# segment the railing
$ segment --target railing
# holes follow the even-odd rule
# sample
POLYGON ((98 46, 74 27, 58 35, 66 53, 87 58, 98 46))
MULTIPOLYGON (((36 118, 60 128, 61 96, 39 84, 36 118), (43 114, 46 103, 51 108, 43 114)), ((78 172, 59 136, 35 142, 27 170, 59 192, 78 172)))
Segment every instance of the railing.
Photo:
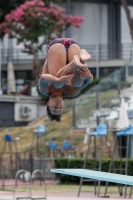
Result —
MULTIPOLYGON (((131 82, 130 84, 127 79, 126 81, 126 76, 125 69, 123 66, 120 70, 115 71, 107 77, 102 80, 98 85, 93 87, 84 94, 76 98, 74 106, 74 123, 76 127, 80 128, 84 128, 88 127, 93 128, 97 127, 97 120, 100 115, 99 119, 100 123, 104 123, 113 128, 117 125, 117 120, 110 117, 109 117, 111 114, 113 110, 114 112, 119 114, 118 109, 119 111, 120 103, 120 94, 126 98, 128 104, 129 97, 130 99, 132 94, 131 88, 129 92, 128 91, 128 87, 131 86, 131 82)), ((131 120, 129 121, 133 122, 133 116, 131 120)), ((130 111, 131 113, 131 109, 130 107, 130 111)), ((132 76, 133 78, 133 73, 132 76)), ((133 111, 133 106, 132 109, 133 111)))
MULTIPOLYGON (((12 49, 2 49, 1 52, 1 60, 2 58, 1 62, 2 64, 6 64, 10 61, 11 62, 13 62, 13 64, 28 64, 33 62, 33 55, 23 52, 24 50, 25 49, 14 48, 12 49)), ((46 57, 46 48, 43 48, 43 50, 37 53, 38 57, 38 58, 43 59, 46 57)))
POLYGON ((55 175, 49 172, 50 167, 51 168, 54 168, 54 158, 48 158, 44 157, 44 154, 40 154, 39 156, 39 158, 37 153, 5 153, 3 156, 1 153, 0 158, 0 188, 4 188, 6 184, 8 185, 12 184, 10 182, 10 180, 8 184, 6 180, 9 180, 14 179, 15 175, 18 170, 28 170, 31 174, 34 170, 39 169, 43 171, 45 175, 45 179, 48 181, 55 181, 55 175))
MULTIPOLYGON (((81 48, 85 48, 90 54, 91 56, 91 60, 96 60, 98 55, 99 55, 100 60, 119 59, 131 59, 132 57, 133 48, 131 43, 126 43, 119 45, 115 45, 101 44, 97 46, 98 45, 81 45, 80 44, 81 48)), ((14 48, 12 49, 2 49, 1 54, 2 60, 2 64, 6 64, 10 61, 11 61, 15 64, 25 64, 32 63, 33 59, 33 55, 28 54, 23 52, 24 49, 14 48)), ((41 52, 40 50, 37 54, 40 59, 44 59, 46 57, 47 49, 48 48, 44 47, 41 52)))
POLYGON ((37 85, 38 83, 34 81, 21 79, 10 80, 2 78, 1 83, 2 91, 3 95, 20 95, 33 96, 38 97, 39 95, 37 89, 37 85))
POLYGON ((86 49, 90 54, 91 56, 91 60, 97 60, 95 59, 103 60, 120 59, 129 59, 129 61, 132 57, 133 51, 133 47, 131 43, 123 43, 125 44, 117 45, 110 45, 106 44, 94 45, 81 45, 81 47, 86 49))

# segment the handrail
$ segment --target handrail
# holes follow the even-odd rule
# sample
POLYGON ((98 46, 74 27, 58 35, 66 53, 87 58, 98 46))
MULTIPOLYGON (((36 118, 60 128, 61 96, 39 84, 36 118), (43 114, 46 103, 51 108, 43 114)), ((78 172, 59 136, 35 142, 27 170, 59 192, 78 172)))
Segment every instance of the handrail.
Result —
MULTIPOLYGON (((105 44, 100 44, 99 47, 99 54, 100 60, 119 59, 131 59, 133 54, 133 52, 132 43, 123 43, 121 44, 115 44, 117 45, 111 44, 113 45, 105 44)), ((33 62, 33 56, 23 52, 24 49, 16 48, 8 49, 2 49, 1 51, 2 65, 7 64, 9 61, 13 63, 14 64, 28 64, 33 62)), ((96 44, 90 45, 84 45, 80 44, 81 48, 84 48, 90 53, 91 57, 91 61, 96 60, 97 56, 97 46, 96 44)), ((47 51, 46 47, 45 47, 41 50, 43 51, 38 52, 37 55, 39 58, 40 59, 45 59, 47 51)))

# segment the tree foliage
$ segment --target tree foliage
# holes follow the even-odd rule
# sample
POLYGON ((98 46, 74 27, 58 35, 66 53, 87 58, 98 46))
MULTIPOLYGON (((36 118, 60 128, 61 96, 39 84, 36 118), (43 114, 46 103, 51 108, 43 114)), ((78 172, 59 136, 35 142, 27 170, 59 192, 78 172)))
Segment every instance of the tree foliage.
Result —
MULTIPOLYGON (((27 1, 25 0, 1 0, 0 3, 0 23, 4 22, 5 18, 5 16, 13 10, 15 9, 25 2, 27 1)), ((67 1, 65 0, 54 0, 54 3, 58 3, 56 4, 61 3, 67 1)), ((49 0, 43 0, 43 1, 47 7, 48 5, 49 7, 49 5, 51 1, 49 0)), ((5 33, 3 32, 0 33, 0 38, 1 38, 3 37, 5 33)))
POLYGON ((37 55, 38 50, 42 50, 43 45, 48 43, 49 42, 53 39, 59 37, 61 37, 63 31, 64 31, 69 27, 71 26, 80 27, 81 22, 85 19, 81 16, 77 16, 67 15, 65 13, 65 9, 56 5, 51 3, 47 6, 44 2, 43 0, 31 0, 25 2, 5 16, 5 20, 4 22, 0 24, 0 28, 3 32, 9 34, 11 38, 12 37, 17 39, 17 44, 22 43, 24 44, 25 48, 24 52, 29 53, 34 55, 34 60, 35 66, 38 66, 39 64, 38 60, 37 55))
POLYGON ((130 34, 133 41, 133 17, 131 15, 130 9, 128 7, 127 1, 125 0, 121 0, 121 3, 125 11, 128 23, 130 31, 130 34))
POLYGON ((57 37, 61 37, 62 32, 68 28, 70 26, 80 27, 80 23, 85 19, 83 17, 79 16, 66 15, 64 10, 63 8, 53 4, 50 4, 49 7, 45 6, 44 2, 41 0, 30 0, 32 1, 27 1, 5 16, 5 20, 4 22, 0 24, 0 29, 11 36, 12 37, 17 39, 18 44, 22 42, 24 43, 26 49, 27 49, 28 53, 32 53, 33 49, 41 49, 43 45, 50 41, 52 39, 57 37), (40 36, 44 36, 44 40, 40 43, 39 38, 40 36))
MULTIPOLYGON (((1 0, 0 3, 0 22, 1 24, 4 20, 6 14, 10 13, 10 11, 14 9, 20 5, 21 4, 25 2, 25 0, 9 0, 11 1, 7 0, 1 0)), ((0 36, 1 38, 4 34, 4 31, 3 33, 2 31, 0 36)))

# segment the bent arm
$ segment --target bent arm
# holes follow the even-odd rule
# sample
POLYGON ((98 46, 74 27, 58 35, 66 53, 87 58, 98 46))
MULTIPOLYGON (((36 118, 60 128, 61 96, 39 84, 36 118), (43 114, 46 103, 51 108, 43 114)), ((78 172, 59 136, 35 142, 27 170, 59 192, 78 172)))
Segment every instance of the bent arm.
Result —
POLYGON ((74 74, 74 76, 72 80, 72 85, 77 88, 81 87, 84 81, 84 79, 82 79, 78 71, 76 70, 74 74))
POLYGON ((40 78, 38 83, 39 87, 39 90, 42 95, 46 95, 47 97, 48 93, 48 87, 51 82, 55 87, 56 79, 57 78, 53 76, 48 74, 42 74, 40 78))
POLYGON ((93 75, 92 78, 83 78, 77 70, 76 69, 74 76, 72 80, 72 84, 74 87, 78 87, 78 88, 82 89, 92 82, 93 78, 93 75))
POLYGON ((50 83, 53 84, 54 87, 57 88, 61 88, 63 86, 63 82, 62 84, 58 79, 60 79, 56 77, 50 74, 49 75, 48 66, 48 61, 46 58, 43 68, 42 73, 38 82, 39 88, 39 92, 40 90, 41 94, 46 95, 48 95, 48 87, 50 83))
POLYGON ((82 89, 84 88, 93 81, 93 78, 89 78, 91 79, 85 79, 83 85, 79 88, 82 89))
POLYGON ((87 68, 77 69, 77 70, 80 76, 79 81, 81 79, 83 82, 81 86, 80 85, 80 89, 82 89, 86 87, 86 86, 92 82, 93 78, 93 76, 88 68, 86 67, 87 68))
POLYGON ((55 88, 60 88, 65 84, 62 82, 60 82, 60 79, 50 74, 42 74, 39 80, 39 85, 41 89, 42 86, 43 89, 47 88, 50 83, 54 85, 55 88))
POLYGON ((39 82, 38 80, 39 90, 42 95, 46 95, 47 97, 48 93, 48 83, 46 83, 40 76, 39 82))

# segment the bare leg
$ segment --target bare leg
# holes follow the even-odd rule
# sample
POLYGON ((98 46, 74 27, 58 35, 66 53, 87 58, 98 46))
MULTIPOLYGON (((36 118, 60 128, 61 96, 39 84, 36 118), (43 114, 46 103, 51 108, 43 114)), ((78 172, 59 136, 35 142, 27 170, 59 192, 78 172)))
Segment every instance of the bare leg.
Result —
POLYGON ((67 59, 66 54, 66 50, 63 44, 57 43, 53 45, 49 48, 48 53, 47 59, 48 61, 48 68, 49 74, 54 75, 52 76, 56 76, 57 72, 66 65, 66 61, 67 59))
MULTIPOLYGON (((80 75, 77 71, 76 69, 79 68, 81 69, 86 66, 86 63, 82 63, 81 64, 80 59, 81 53, 82 55, 82 58, 85 53, 82 51, 82 53, 81 52, 80 47, 76 44, 74 44, 69 47, 68 54, 68 60, 69 64, 66 65, 66 59, 67 61, 66 54, 66 50, 63 44, 58 43, 51 46, 48 52, 48 70, 51 75, 59 77, 64 76, 71 74, 74 74, 72 81, 73 86, 78 87, 80 87, 83 83, 84 80, 82 79, 80 75)), ((88 56, 86 53, 85 59, 87 59, 87 55, 88 56)))
POLYGON ((58 77, 65 76, 63 75, 73 74, 75 73, 75 69, 79 68, 82 69, 82 68, 87 66, 86 63, 81 63, 80 60, 80 48, 77 44, 73 44, 69 47, 68 54, 68 60, 69 64, 68 64, 59 70, 57 74, 55 75, 58 77))
POLYGON ((77 44, 73 44, 69 47, 68 52, 68 62, 70 63, 58 71, 57 76, 57 77, 61 77, 61 76, 69 74, 74 73, 74 76, 72 80, 72 85, 75 87, 81 87, 84 82, 84 81, 83 77, 82 79, 79 73, 76 69, 78 68, 82 69, 83 67, 87 66, 86 61, 87 59, 88 61, 91 57, 87 52, 85 49, 80 49, 80 48, 77 44))
MULTIPOLYGON (((48 62, 47 62, 49 74, 59 77, 71 74, 74 74, 76 68, 81 68, 86 66, 86 64, 82 64, 80 61, 80 48, 76 45, 79 49, 78 49, 74 52, 73 50, 69 59, 69 55, 68 58, 69 64, 66 65, 67 55, 66 50, 63 44, 59 43, 57 43, 53 45, 49 48, 48 55, 48 59, 47 57, 48 62)), ((69 49, 71 49, 71 46, 73 46, 72 44, 69 49)))
MULTIPOLYGON (((86 52, 82 51, 81 51, 80 47, 76 44, 72 44, 74 45, 71 45, 68 51, 68 61, 70 62, 73 58, 75 54, 78 56, 79 60, 81 60, 83 64, 85 64, 86 67, 86 63, 84 61, 83 63, 84 57, 86 60, 87 56, 85 56, 86 54, 86 52)), ((74 76, 72 80, 72 85, 75 87, 79 87, 83 84, 84 80, 82 79, 80 75, 77 71, 76 69, 74 75, 74 76)))
POLYGON ((56 76, 59 77, 71 74, 74 74, 76 69, 79 68, 81 69, 86 66, 86 64, 82 64, 80 61, 78 56, 76 55, 74 55, 73 59, 70 63, 66 65, 57 72, 56 76))

